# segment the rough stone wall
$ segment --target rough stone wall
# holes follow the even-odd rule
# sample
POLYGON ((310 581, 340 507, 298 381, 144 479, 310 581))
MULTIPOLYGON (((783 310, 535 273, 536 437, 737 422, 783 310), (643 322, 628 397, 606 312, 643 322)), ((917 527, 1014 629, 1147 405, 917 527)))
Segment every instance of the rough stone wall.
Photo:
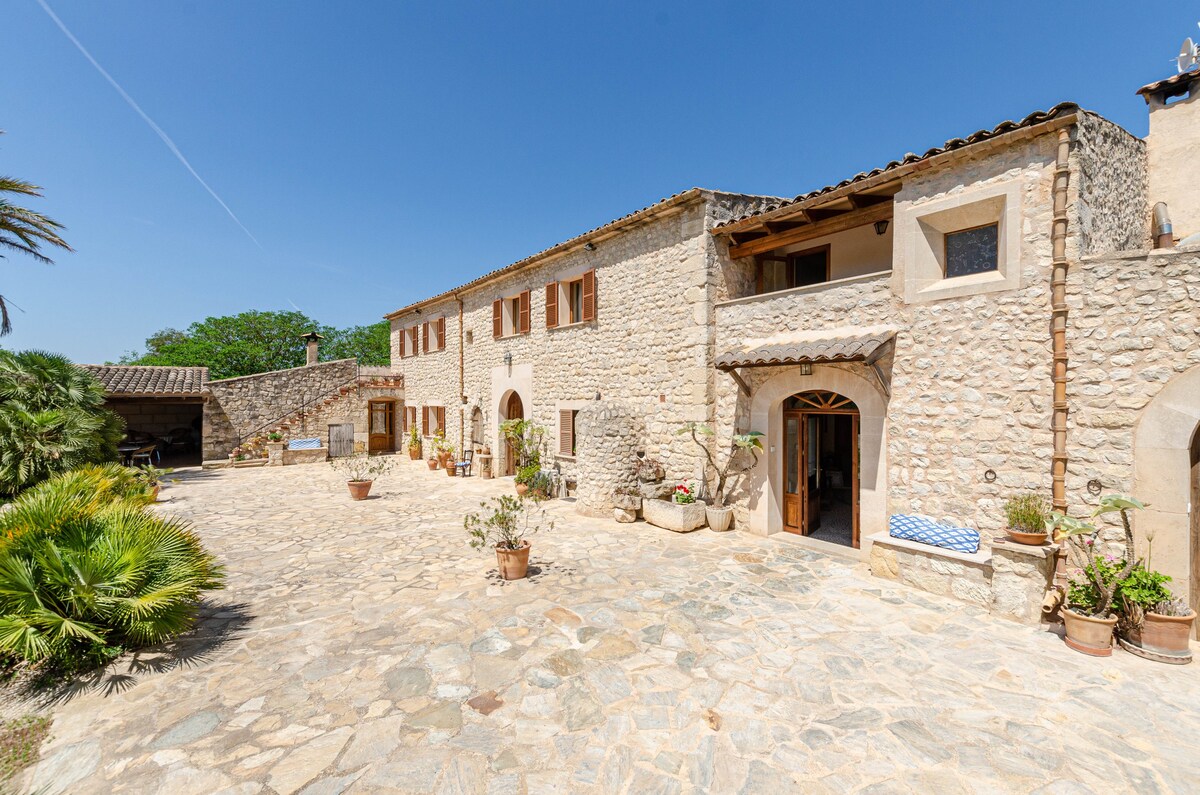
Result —
POLYGON ((446 351, 396 359, 392 363, 404 372, 407 403, 412 406, 445 404, 449 437, 459 445, 459 409, 463 410, 468 434, 471 409, 481 407, 490 444, 498 451, 497 407, 511 385, 523 389, 524 414, 547 429, 544 466, 557 466, 568 476, 576 475, 576 460, 556 455, 559 403, 618 399, 641 416, 645 431, 641 444, 648 454, 664 461, 670 478, 690 478, 700 473, 699 453, 673 432, 688 420, 708 421, 712 372, 709 352, 712 304, 709 298, 711 245, 705 204, 719 200, 706 193, 706 199, 602 241, 590 252, 582 249, 508 275, 464 294, 464 390, 469 404, 459 402, 457 362, 459 333, 456 307, 452 299, 393 321, 393 348, 397 347, 400 329, 446 313, 446 351), (545 285, 591 268, 596 270, 597 318, 594 322, 547 330, 545 320, 545 285), (517 294, 528 288, 531 292, 531 333, 494 340, 492 333, 492 300, 517 294), (505 364, 505 354, 511 354, 512 368, 505 364))
POLYGON ((288 416, 307 402, 331 393, 356 378, 358 364, 354 358, 211 382, 207 385, 212 396, 205 402, 204 413, 205 434, 203 458, 209 460, 224 458, 236 446, 241 438, 256 432, 263 426, 288 416))
POLYGON ((1145 142, 1111 122, 1091 113, 1081 112, 1078 119, 1075 143, 1071 155, 1071 192, 1075 209, 1071 223, 1077 232, 1078 250, 1073 256, 1086 256, 1148 247, 1150 242, 1149 209, 1147 202, 1147 158, 1145 142))
POLYGON ((619 486, 636 486, 631 466, 643 442, 645 431, 637 412, 620 401, 604 400, 593 402, 579 412, 576 423, 578 463, 577 507, 580 513, 593 516, 610 516, 614 505, 612 497, 614 489, 619 486))
MULTIPOLYGON (((1086 489, 1089 479, 1099 479, 1104 494, 1133 492, 1133 434, 1143 410, 1172 378, 1200 364, 1200 250, 1182 251, 1124 252, 1090 258, 1074 264, 1068 275, 1068 303, 1069 401, 1067 499, 1073 513, 1085 513, 1098 499, 1086 489)), ((1114 525, 1111 537, 1119 538, 1114 525)))
POLYGON ((320 402, 310 410, 304 412, 304 416, 291 424, 289 435, 296 438, 320 437, 322 445, 327 447, 329 442, 329 425, 353 423, 356 450, 366 451, 369 440, 368 402, 375 399, 390 399, 396 402, 393 445, 396 451, 405 449, 403 428, 404 392, 402 386, 373 385, 365 384, 351 387, 347 394, 340 396, 327 406, 320 402))
MULTIPOLYGON (((1017 179, 1021 198, 1021 287, 1010 291, 917 304, 903 304, 893 278, 875 277, 827 287, 803 288, 774 296, 727 303, 717 307, 718 349, 732 349, 754 339, 782 332, 849 326, 893 325, 899 329, 890 375, 892 393, 888 407, 888 513, 925 513, 940 519, 978 527, 986 538, 1002 531, 1001 503, 1011 493, 1035 489, 1050 493, 1051 356, 1049 326, 1050 240, 1055 139, 1049 135, 909 178, 895 201, 912 206, 958 194, 967 187, 1017 179), (994 483, 985 483, 982 473, 991 467, 999 475, 994 483)), ((746 427, 749 403, 730 378, 717 381, 722 432, 768 429, 746 427)), ((772 374, 770 370, 751 371, 753 390, 772 374)), ((747 507, 740 504, 737 519, 743 522, 747 507)), ((728 263, 726 267, 744 269, 745 263, 728 263)))

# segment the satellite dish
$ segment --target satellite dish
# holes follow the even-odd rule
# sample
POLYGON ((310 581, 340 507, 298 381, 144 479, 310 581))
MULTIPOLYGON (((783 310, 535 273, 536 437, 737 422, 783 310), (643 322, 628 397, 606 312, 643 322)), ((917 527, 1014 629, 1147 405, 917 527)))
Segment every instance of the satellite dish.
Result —
POLYGON ((1182 73, 1187 71, 1200 62, 1200 47, 1189 37, 1182 42, 1179 54, 1176 59, 1176 63, 1178 72, 1182 73))

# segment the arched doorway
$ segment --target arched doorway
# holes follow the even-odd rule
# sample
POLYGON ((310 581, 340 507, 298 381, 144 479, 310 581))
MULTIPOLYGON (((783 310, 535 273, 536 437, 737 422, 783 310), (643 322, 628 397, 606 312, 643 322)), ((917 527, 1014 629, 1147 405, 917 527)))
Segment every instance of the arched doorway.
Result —
MULTIPOLYGON (((509 394, 504 406, 504 418, 509 420, 516 419, 524 419, 524 410, 523 403, 518 393, 514 391, 509 394)), ((505 467, 504 471, 506 475, 516 475, 518 451, 505 439, 505 467)))
POLYGON ((791 395, 783 402, 783 530, 819 540, 855 548, 860 546, 859 519, 859 411, 855 403, 844 395, 824 390, 811 390, 791 395))

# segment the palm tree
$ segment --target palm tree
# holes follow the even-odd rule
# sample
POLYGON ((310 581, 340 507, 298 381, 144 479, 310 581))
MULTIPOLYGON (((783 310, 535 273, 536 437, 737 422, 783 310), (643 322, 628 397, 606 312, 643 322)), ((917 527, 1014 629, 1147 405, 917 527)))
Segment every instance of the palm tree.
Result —
MULTIPOLYGON (((38 197, 42 196, 39 187, 25 181, 9 177, 0 176, 0 248, 24 253, 45 264, 52 264, 52 260, 41 252, 42 244, 49 244, 71 252, 71 248, 57 233, 64 227, 49 217, 12 203, 8 197, 11 194, 38 197)), ((0 294, 0 337, 11 332, 10 318, 4 297, 0 294)))
POLYGON ((97 379, 62 356, 35 351, 14 352, 0 351, 0 495, 13 495, 55 474, 86 464, 116 460, 116 446, 123 434, 124 422, 105 407, 104 389, 97 379))

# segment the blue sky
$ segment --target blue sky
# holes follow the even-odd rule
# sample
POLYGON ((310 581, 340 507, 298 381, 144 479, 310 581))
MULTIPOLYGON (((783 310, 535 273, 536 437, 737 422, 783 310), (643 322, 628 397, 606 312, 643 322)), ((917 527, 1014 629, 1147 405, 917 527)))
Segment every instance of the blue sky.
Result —
POLYGON ((475 277, 690 186, 780 195, 799 193, 1062 100, 1073 100, 1144 136, 1147 114, 1135 88, 1175 72, 1169 61, 1184 36, 1199 34, 1200 2, 1011 3, 598 3, 200 2, 46 0, 84 46, 166 133, 259 243, 252 241, 53 23, 35 0, 3 0, 6 48, 0 107, 0 171, 41 184, 46 197, 28 204, 64 223, 75 254, 60 254, 51 268, 15 256, 0 261, 0 290, 21 308, 5 347, 51 349, 88 363, 114 359, 158 329, 245 310, 299 308, 325 324, 372 323, 387 311, 475 277))

